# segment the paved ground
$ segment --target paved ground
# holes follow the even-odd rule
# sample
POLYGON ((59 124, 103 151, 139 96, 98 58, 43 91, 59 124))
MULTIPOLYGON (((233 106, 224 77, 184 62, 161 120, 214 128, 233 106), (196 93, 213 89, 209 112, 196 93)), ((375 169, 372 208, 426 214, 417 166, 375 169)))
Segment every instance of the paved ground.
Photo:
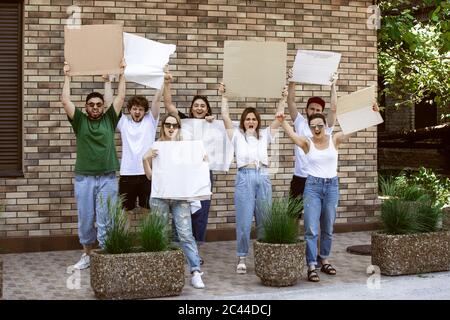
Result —
MULTIPOLYGON (((294 287, 280 288, 264 287, 254 273, 254 266, 251 251, 247 275, 236 275, 235 270, 235 241, 205 243, 199 251, 206 262, 203 268, 206 288, 202 290, 192 288, 189 283, 189 277, 186 271, 186 283, 182 295, 171 299, 299 299, 450 299, 450 272, 413 276, 389 277, 367 274, 367 269, 370 265, 370 256, 353 255, 346 252, 348 245, 370 244, 370 232, 336 234, 331 261, 338 271, 338 275, 333 277, 320 273, 321 279, 320 283, 310 283, 303 277, 294 287)), ((82 271, 79 275, 66 273, 68 266, 76 262, 80 256, 80 251, 61 251, 57 252, 48 252, 2 255, 4 263, 4 280, 3 299, 95 299, 90 286, 89 269, 82 271)))

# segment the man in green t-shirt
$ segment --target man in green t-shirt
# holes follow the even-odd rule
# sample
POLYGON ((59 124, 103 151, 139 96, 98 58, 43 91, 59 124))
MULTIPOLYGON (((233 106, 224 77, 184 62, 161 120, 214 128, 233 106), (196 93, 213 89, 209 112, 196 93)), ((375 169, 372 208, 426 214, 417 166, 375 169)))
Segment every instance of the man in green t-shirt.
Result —
POLYGON ((80 270, 90 267, 90 253, 97 239, 101 248, 104 246, 107 229, 109 225, 109 215, 106 204, 109 198, 113 201, 117 199, 118 187, 115 172, 120 168, 116 153, 114 137, 116 127, 121 115, 121 110, 124 102, 126 89, 124 73, 125 64, 122 60, 118 88, 118 94, 109 108, 105 108, 105 102, 102 94, 94 91, 87 96, 85 106, 86 114, 77 109, 70 98, 70 66, 65 62, 64 71, 65 78, 61 100, 65 111, 76 135, 77 147, 75 170, 75 196, 77 204, 78 218, 78 231, 80 242, 83 246, 84 252, 80 260, 73 267, 80 270), (96 231, 93 223, 97 223, 97 231, 96 231))

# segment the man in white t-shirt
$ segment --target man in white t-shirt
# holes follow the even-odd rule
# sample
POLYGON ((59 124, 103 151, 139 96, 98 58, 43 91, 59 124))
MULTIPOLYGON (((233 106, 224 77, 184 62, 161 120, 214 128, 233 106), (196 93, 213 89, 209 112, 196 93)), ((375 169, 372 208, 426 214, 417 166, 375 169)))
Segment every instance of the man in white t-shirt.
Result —
POLYGON ((120 195, 124 197, 124 208, 129 211, 133 210, 136 206, 137 199, 141 208, 149 208, 149 201, 151 190, 151 181, 146 177, 143 166, 143 156, 151 147, 155 140, 156 130, 158 125, 160 106, 161 91, 157 90, 154 96, 150 112, 148 112, 149 108, 149 102, 144 96, 133 96, 128 100, 127 106, 130 116, 122 116, 117 127, 121 134, 122 146, 122 155, 120 169, 119 191, 120 195))
MULTIPOLYGON (((291 82, 292 74, 292 70, 289 70, 289 76, 288 97, 287 101, 289 113, 293 122, 296 133, 301 136, 311 137, 312 135, 309 126, 309 117, 317 113, 323 113, 325 106, 325 101, 319 97, 313 97, 309 98, 306 107, 306 119, 298 110, 295 104, 295 82, 291 82)), ((291 181, 290 192, 290 196, 302 198, 308 173, 307 172, 307 165, 306 155, 300 147, 294 145, 295 151, 295 167, 293 177, 291 181)), ((337 97, 335 85, 338 77, 337 73, 331 74, 331 104, 327 119, 327 128, 326 133, 331 134, 333 130, 336 119, 337 97)))

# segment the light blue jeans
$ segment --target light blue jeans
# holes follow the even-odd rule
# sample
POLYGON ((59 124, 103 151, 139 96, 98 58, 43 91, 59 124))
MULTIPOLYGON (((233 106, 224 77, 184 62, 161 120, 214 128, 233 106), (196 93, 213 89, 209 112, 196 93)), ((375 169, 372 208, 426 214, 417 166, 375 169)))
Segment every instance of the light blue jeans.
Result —
POLYGON ((200 257, 199 257, 197 245, 192 233, 191 214, 189 201, 175 200, 156 198, 150 198, 150 207, 152 212, 157 212, 163 215, 169 224, 169 214, 171 211, 180 243, 189 264, 191 272, 196 271, 200 271, 200 257))
POLYGON ((263 226, 263 219, 266 210, 271 207, 272 197, 272 187, 269 175, 266 168, 261 168, 257 169, 251 168, 239 168, 237 174, 235 184, 234 200, 236 212, 236 224, 237 254, 238 257, 247 257, 250 243, 250 237, 253 215, 255 214, 257 238, 261 239, 264 233, 263 226))
POLYGON ((317 254, 318 250, 317 246, 318 234, 320 225, 320 252, 319 259, 327 259, 330 254, 332 243, 333 229, 333 225, 335 221, 339 197, 339 186, 338 177, 330 178, 320 178, 308 176, 306 182, 303 198, 304 204, 304 220, 306 247, 306 258, 308 266, 317 265, 317 254))
POLYGON ((118 193, 118 185, 115 173, 113 172, 107 174, 92 176, 75 174, 75 196, 77 204, 78 218, 78 231, 80 242, 83 246, 93 245, 97 239, 101 248, 104 248, 107 230, 110 224, 110 219, 107 207, 108 197, 112 201, 116 201, 118 193), (96 221, 97 227, 96 232, 94 224, 96 221))

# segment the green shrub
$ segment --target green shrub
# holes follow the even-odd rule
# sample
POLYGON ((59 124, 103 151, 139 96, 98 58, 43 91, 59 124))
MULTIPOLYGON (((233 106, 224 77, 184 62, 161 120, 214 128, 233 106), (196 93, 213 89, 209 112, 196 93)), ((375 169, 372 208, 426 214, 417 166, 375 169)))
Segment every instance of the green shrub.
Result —
POLYGON ((441 208, 450 205, 450 179, 441 176, 433 172, 433 170, 421 167, 417 173, 413 174, 410 178, 411 182, 421 186, 431 197, 436 206, 441 208))
POLYGON ((157 212, 152 212, 145 217, 142 221, 140 225, 138 233, 138 237, 140 241, 140 245, 143 251, 148 252, 164 251, 168 249, 170 245, 170 231, 168 227, 166 219, 161 215, 157 212))
POLYGON ((413 233, 417 232, 417 225, 415 217, 414 209, 414 205, 410 202, 405 201, 397 198, 395 198, 384 201, 381 206, 381 220, 384 233, 385 232, 388 234, 406 234, 413 233))
POLYGON ((273 201, 272 206, 266 208, 263 220, 264 234, 262 240, 263 242, 275 244, 290 244, 298 242, 298 225, 297 220, 298 216, 298 212, 302 210, 302 201, 296 198, 281 198, 273 201))
POLYGON ((423 195, 417 200, 411 201, 399 198, 392 198, 384 201, 381 206, 381 220, 384 232, 391 234, 404 234, 430 232, 438 231, 442 217, 442 209, 433 204, 433 202, 428 195, 423 195))
MULTIPOLYGON (((118 197, 116 201, 111 200, 111 198, 108 198, 107 203, 107 209, 109 214, 110 222, 110 226, 106 234, 105 246, 104 251, 109 254, 114 254, 129 253, 133 251, 133 237, 127 229, 127 216, 123 208, 123 197, 118 197)), ((103 200, 102 203, 101 205, 104 205, 103 200)))

